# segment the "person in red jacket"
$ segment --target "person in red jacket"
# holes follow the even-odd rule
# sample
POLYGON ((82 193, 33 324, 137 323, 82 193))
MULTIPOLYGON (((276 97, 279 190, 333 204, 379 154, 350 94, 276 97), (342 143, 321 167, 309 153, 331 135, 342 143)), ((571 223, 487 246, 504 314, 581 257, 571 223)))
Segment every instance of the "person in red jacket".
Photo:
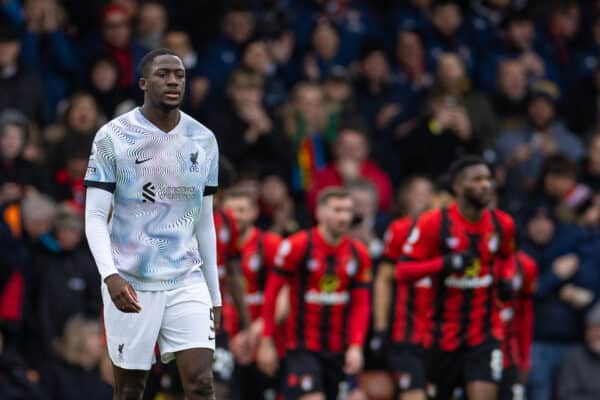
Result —
POLYGON ((361 179, 369 180, 376 187, 379 201, 379 208, 383 210, 390 210, 393 194, 393 189, 389 176, 373 161, 368 159, 369 153, 369 141, 363 128, 349 126, 340 130, 333 146, 334 161, 321 170, 316 172, 313 178, 312 184, 307 194, 308 205, 312 211, 315 207, 318 193, 323 189, 330 186, 342 186, 348 183, 361 179))
POLYGON ((423 339, 427 332, 423 332, 425 326, 418 324, 419 314, 427 311, 432 294, 431 281, 428 277, 416 282, 407 283, 402 281, 395 281, 396 263, 401 259, 403 246, 419 215, 431 207, 433 196, 431 181, 422 177, 415 177, 406 182, 405 195, 405 210, 408 215, 397 219, 391 223, 386 232, 383 256, 376 275, 374 286, 374 331, 369 347, 375 352, 384 354, 389 370, 392 374, 396 389, 399 393, 397 398, 401 400, 426 400, 425 388, 426 384, 423 339), (417 203, 408 201, 409 195, 421 201, 417 203), (390 338, 392 346, 387 345, 390 338))
MULTIPOLYGON (((224 193, 223 206, 232 212, 239 228, 238 246, 240 251, 240 266, 244 277, 245 299, 251 321, 251 327, 249 331, 251 345, 246 348, 236 346, 238 336, 234 336, 230 343, 233 352, 239 364, 236 368, 234 390, 242 394, 239 398, 265 398, 266 391, 275 388, 276 381, 269 377, 265 377, 252 362, 254 359, 255 345, 262 331, 262 309, 267 276, 269 272, 274 266, 275 257, 282 238, 275 233, 263 231, 253 225, 258 217, 258 206, 253 194, 247 191, 233 189, 224 193)), ((234 317, 231 335, 239 334, 238 320, 234 317)))
POLYGON ((504 371, 499 390, 499 400, 517 400, 525 398, 525 387, 526 379, 530 366, 530 350, 533 338, 534 320, 534 308, 533 299, 538 274, 536 261, 520 250, 516 256, 516 265, 517 269, 513 286, 516 292, 514 299, 503 304, 501 315, 505 330, 505 335, 502 345, 504 360, 504 371))
POLYGON ((283 378, 283 393, 285 399, 315 400, 320 399, 335 399, 345 374, 354 375, 362 369, 363 361, 362 349, 367 334, 370 314, 371 263, 367 249, 359 242, 350 238, 348 233, 353 217, 353 204, 348 192, 340 188, 328 188, 319 194, 316 216, 318 223, 316 227, 296 233, 282 242, 279 248, 273 272, 268 279, 263 310, 263 336, 259 345, 257 364, 266 374, 273 375, 278 363, 273 335, 275 324, 274 318, 277 293, 286 284, 290 285, 290 312, 286 322, 287 353, 283 378))
POLYGON ((433 347, 430 352, 431 362, 428 368, 428 378, 431 383, 432 397, 445 400, 451 398, 454 389, 464 382, 467 395, 470 400, 495 400, 503 370, 502 352, 500 346, 503 335, 503 325, 500 319, 499 299, 508 300, 512 294, 512 282, 515 272, 514 242, 515 228, 512 218, 506 213, 488 208, 494 195, 491 170, 480 157, 466 156, 454 162, 449 171, 450 181, 457 200, 447 207, 426 212, 419 219, 409 235, 403 248, 404 259, 397 264, 397 276, 400 280, 417 281, 426 277, 431 278, 434 294, 429 312, 422 314, 417 324, 426 324, 428 334, 423 340, 423 345, 433 347))

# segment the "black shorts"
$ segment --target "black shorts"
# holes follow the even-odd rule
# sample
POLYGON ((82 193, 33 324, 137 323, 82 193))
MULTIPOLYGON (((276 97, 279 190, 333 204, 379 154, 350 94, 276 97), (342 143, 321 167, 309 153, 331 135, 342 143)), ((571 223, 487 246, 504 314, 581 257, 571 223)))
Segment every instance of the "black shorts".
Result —
POLYGON ((280 380, 280 376, 271 377, 267 376, 260 371, 255 363, 247 365, 242 365, 236 364, 233 378, 231 386, 231 399, 235 400, 254 399, 258 400, 265 399, 275 399, 279 388, 278 384, 280 380))
POLYGON ((228 346, 228 334, 222 330, 216 335, 215 348, 213 359, 213 372, 214 378, 217 383, 227 383, 231 381, 234 369, 234 358, 228 346))
POLYGON ((392 373, 396 391, 403 392, 419 389, 425 389, 426 384, 425 361, 425 356, 426 350, 419 346, 407 343, 405 344, 393 344, 390 349, 388 357, 388 370, 392 373))
POLYGON ((502 378, 499 389, 498 400, 525 400, 525 385, 522 384, 520 380, 518 367, 513 366, 505 369, 504 370, 502 378))
POLYGON ((427 374, 428 382, 431 383, 429 396, 435 399, 446 400, 450 398, 456 388, 475 381, 481 381, 499 384, 502 378, 503 366, 503 361, 500 343, 494 339, 473 347, 464 347, 451 352, 436 350, 432 350, 429 354, 427 365, 427 374))
POLYGON ((282 380, 283 380, 283 395, 286 400, 292 400, 311 393, 324 393, 327 399, 336 399, 340 384, 344 380, 343 365, 344 360, 342 354, 318 353, 302 350, 295 350, 287 353, 282 380))

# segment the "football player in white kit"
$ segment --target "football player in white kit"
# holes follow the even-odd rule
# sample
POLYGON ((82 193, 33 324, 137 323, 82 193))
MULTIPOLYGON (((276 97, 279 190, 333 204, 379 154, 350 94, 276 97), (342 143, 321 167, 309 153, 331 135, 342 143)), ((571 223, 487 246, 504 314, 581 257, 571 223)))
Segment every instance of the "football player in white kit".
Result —
POLYGON ((163 363, 175 359, 187 400, 214 399, 213 379, 211 370, 216 332, 220 324, 221 300, 218 279, 212 197, 217 188, 218 166, 218 148, 215 136, 211 131, 179 109, 185 89, 185 70, 182 60, 169 50, 157 49, 147 54, 140 63, 141 75, 139 86, 144 92, 144 105, 110 121, 99 130, 95 138, 85 179, 87 188, 86 211, 86 236, 103 281, 104 318, 109 355, 112 360, 115 380, 114 399, 141 399, 154 356, 154 350, 157 342, 163 363))

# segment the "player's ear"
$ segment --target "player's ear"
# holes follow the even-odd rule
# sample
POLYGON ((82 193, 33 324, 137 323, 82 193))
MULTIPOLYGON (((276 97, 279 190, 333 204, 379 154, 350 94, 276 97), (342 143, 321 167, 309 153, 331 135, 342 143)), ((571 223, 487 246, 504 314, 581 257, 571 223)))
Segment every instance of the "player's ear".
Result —
POLYGON ((146 89, 147 82, 145 78, 143 76, 139 78, 138 84, 139 88, 143 91, 147 90, 146 89))

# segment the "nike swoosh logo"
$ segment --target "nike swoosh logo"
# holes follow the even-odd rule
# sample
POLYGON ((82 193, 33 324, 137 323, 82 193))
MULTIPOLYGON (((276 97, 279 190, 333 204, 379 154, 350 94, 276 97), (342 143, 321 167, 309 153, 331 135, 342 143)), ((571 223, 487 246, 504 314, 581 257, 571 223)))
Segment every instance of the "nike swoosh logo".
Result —
POLYGON ((152 159, 153 158, 149 158, 147 159, 140 160, 136 159, 135 162, 135 164, 141 164, 146 162, 152 159))
POLYGON ((208 340, 211 341, 215 339, 215 337, 211 337, 209 336, 208 340))

